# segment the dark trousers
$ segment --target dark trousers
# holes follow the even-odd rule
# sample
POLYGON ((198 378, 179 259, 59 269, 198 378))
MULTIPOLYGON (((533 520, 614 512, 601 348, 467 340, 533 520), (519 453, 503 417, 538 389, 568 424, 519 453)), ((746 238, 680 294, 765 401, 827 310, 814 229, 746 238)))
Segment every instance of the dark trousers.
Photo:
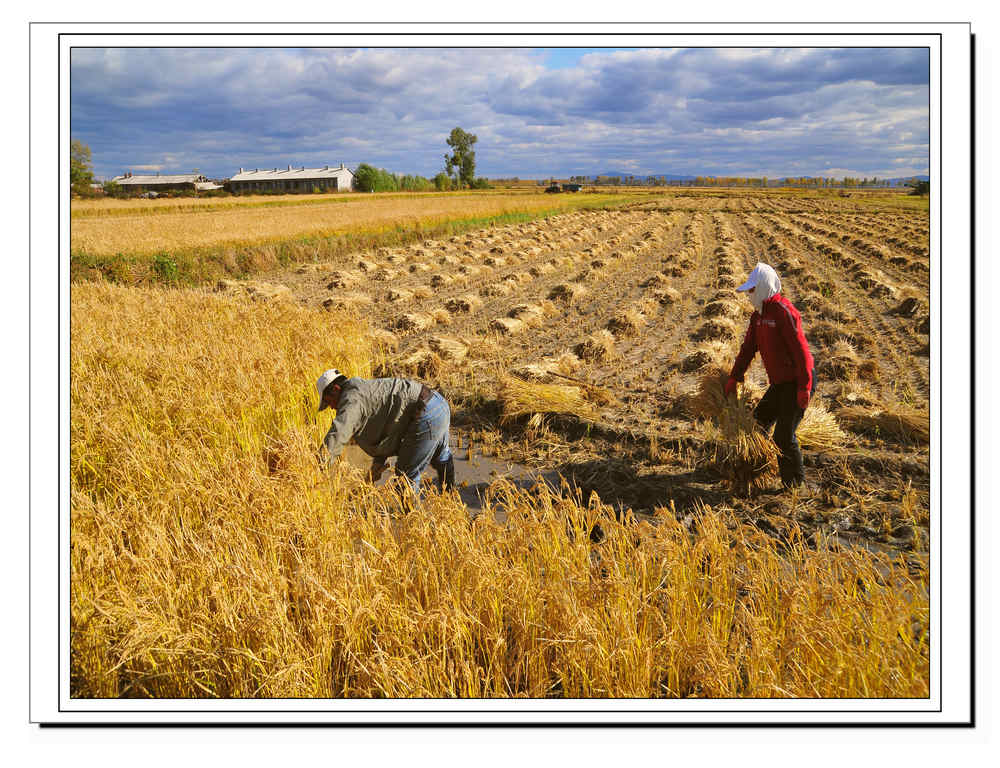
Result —
MULTIPOLYGON (((773 426, 773 439, 780 452, 778 459, 779 472, 783 485, 789 486, 801 485, 804 481, 804 466, 800 447, 795 434, 804 414, 804 410, 799 407, 797 401, 797 381, 791 381, 778 384, 771 385, 754 410, 755 419, 766 434, 770 434, 773 426)), ((815 392, 815 367, 810 397, 815 392)))

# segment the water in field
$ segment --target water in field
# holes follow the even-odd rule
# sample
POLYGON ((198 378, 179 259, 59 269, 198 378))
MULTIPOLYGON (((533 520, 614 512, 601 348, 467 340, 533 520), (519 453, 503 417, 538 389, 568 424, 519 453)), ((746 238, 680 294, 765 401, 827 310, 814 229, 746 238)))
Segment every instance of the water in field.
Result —
MULTIPOLYGON (((549 484, 554 490, 560 487, 560 476, 554 472, 534 469, 524 465, 483 455, 473 449, 459 448, 451 441, 454 459, 457 491, 473 517, 482 511, 484 501, 492 484, 502 479, 522 489, 531 489, 540 481, 549 484)), ((348 446, 344 453, 345 459, 361 470, 367 470, 372 460, 356 446, 348 446)), ((422 488, 432 488, 436 482, 436 473, 429 468, 422 477, 422 488)), ((498 521, 503 522, 505 514, 501 504, 493 507, 498 521)), ((382 486, 393 474, 388 470, 376 484, 382 486)))

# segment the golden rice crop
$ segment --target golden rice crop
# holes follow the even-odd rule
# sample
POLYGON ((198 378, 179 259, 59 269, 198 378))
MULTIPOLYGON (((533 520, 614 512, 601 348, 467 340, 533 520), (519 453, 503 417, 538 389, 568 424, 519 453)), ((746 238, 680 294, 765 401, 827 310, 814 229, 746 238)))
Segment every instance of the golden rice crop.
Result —
POLYGON ((211 246, 231 245, 237 247, 259 242, 279 242, 298 237, 321 237, 353 232, 394 229, 412 224, 416 219, 426 228, 455 217, 479 218, 518 212, 535 212, 558 207, 573 207, 587 201, 571 200, 555 203, 549 195, 456 194, 452 195, 364 196, 335 200, 318 200, 313 204, 303 206, 301 198, 289 200, 291 204, 251 205, 251 200, 233 199, 229 207, 213 206, 154 215, 142 215, 149 205, 130 205, 136 215, 94 215, 73 219, 70 250, 97 255, 112 255, 118 253, 143 254, 211 246))
POLYGON ((495 486, 475 521, 456 495, 429 494, 415 515, 394 488, 373 489, 345 461, 325 473, 316 459, 332 413, 316 414, 315 376, 329 366, 367 377, 381 336, 347 315, 333 333, 324 311, 290 302, 252 302, 241 296, 80 283, 71 295, 70 396, 70 694, 75 697, 248 698, 325 697, 926 697, 928 693, 928 578, 925 566, 847 548, 807 547, 796 533, 780 545, 721 509, 698 508, 686 528, 668 507, 652 523, 621 520, 596 496, 587 504, 573 494, 495 486), (599 519, 606 539, 595 548, 585 534, 599 519))

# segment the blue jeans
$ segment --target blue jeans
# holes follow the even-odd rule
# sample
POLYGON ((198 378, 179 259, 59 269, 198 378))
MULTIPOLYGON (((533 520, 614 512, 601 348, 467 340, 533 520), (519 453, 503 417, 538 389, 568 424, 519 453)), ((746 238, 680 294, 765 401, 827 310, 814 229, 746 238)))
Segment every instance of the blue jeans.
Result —
POLYGON ((450 430, 450 408, 445 398, 435 391, 426 404, 423 413, 414 420, 405 433, 400 444, 395 467, 397 473, 404 475, 415 493, 419 493, 421 475, 430 463, 436 467, 447 462, 451 455, 449 446, 450 430))

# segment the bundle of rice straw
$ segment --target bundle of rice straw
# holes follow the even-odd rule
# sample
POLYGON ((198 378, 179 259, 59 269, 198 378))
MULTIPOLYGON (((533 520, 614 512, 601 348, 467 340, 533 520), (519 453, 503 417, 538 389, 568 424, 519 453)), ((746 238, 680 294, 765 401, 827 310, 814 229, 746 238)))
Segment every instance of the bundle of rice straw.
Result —
POLYGON ((424 313, 409 313, 401 316, 396 322, 396 328, 400 330, 424 330, 430 327, 435 321, 430 316, 424 313))
POLYGON ((532 423, 536 425, 541 423, 541 418, 546 414, 566 414, 575 416, 582 420, 595 420, 598 416, 597 410, 584 398, 581 387, 523 381, 513 377, 508 377, 503 381, 499 398, 502 404, 501 423, 506 423, 521 416, 528 415, 532 417, 532 423))
POLYGON ((839 339, 828 353, 821 367, 822 372, 826 377, 841 380, 848 380, 854 377, 857 373, 859 365, 859 359, 853 346, 846 339, 839 339))
POLYGON ((615 336, 633 336, 638 335, 640 330, 646 323, 646 317, 635 307, 631 307, 620 310, 609 322, 607 327, 615 336))
POLYGON ((359 274, 349 270, 332 272, 329 281, 326 286, 328 290, 351 288, 356 286, 361 279, 359 274))
POLYGON ((295 271, 299 274, 303 274, 320 272, 328 270, 331 266, 330 263, 307 263, 299 266, 295 271))
POLYGON ((462 360, 468 355, 468 346, 464 343, 454 338, 443 336, 431 336, 428 340, 428 346, 444 360, 457 362, 462 360))
POLYGON ((870 409, 858 406, 850 406, 840 409, 837 414, 840 421, 851 430, 861 434, 924 444, 929 442, 930 433, 929 414, 927 410, 902 405, 889 409, 870 409))
POLYGON ((382 282, 389 282, 395 279, 397 274, 396 270, 394 270, 384 267, 383 267, 372 273, 372 280, 382 282))
POLYGON ((842 447, 846 436, 833 416, 823 404, 814 400, 810 403, 796 432, 797 439, 802 447, 818 451, 834 451, 842 447))
POLYGON ((489 330, 505 335, 515 335, 520 333, 527 329, 528 325, 522 320, 516 318, 505 317, 494 319, 489 326, 489 330))
POLYGON ((742 313, 739 307, 731 301, 721 300, 712 301, 705 305, 702 311, 704 317, 720 317, 734 318, 740 316, 742 313))
POLYGON ((729 345, 717 340, 700 344, 693 352, 685 357, 681 364, 681 371, 687 373, 698 370, 707 365, 721 366, 727 357, 730 357, 729 345))
POLYGON ((482 301, 479 297, 472 294, 465 294, 459 297, 452 298, 445 302, 445 306, 450 312, 455 313, 463 312, 468 313, 482 306, 482 301))
POLYGON ((435 352, 425 347, 421 347, 399 362, 403 371, 410 375, 414 375, 421 379, 434 379, 439 375, 444 366, 443 361, 435 352))
POLYGON ((430 278, 430 285, 435 288, 447 286, 454 282, 455 278, 451 275, 443 273, 437 273, 430 278))
POLYGON ((714 426, 708 429, 708 442, 713 451, 715 461, 722 474, 729 479, 735 492, 747 494, 751 487, 763 487, 776 472, 778 451, 772 440, 759 429, 753 416, 754 394, 751 387, 740 386, 736 397, 727 397, 723 391, 730 372, 720 366, 713 366, 700 377, 698 393, 690 400, 690 406, 696 415, 710 420, 714 426))
POLYGON ((916 296, 909 296, 902 301, 898 306, 891 310, 890 314, 911 317, 915 317, 919 315, 928 313, 928 303, 924 298, 916 296))
POLYGON ((734 340, 740 336, 740 329, 735 322, 728 318, 722 317, 718 317, 709 320, 702 324, 692 337, 698 341, 713 339, 719 339, 734 340))
POLYGON ((611 359, 615 356, 614 337, 608 330, 602 329, 592 334, 585 340, 574 347, 574 352, 580 359, 596 361, 606 361, 611 359))
POLYGON ((534 265, 529 269, 529 272, 532 276, 537 277, 554 272, 556 268, 554 265, 548 262, 534 265))
POLYGON ((404 302, 412 300, 414 296, 413 292, 405 289, 400 288, 398 289, 390 289, 386 295, 386 299, 391 302, 404 302))
POLYGON ((321 306, 328 311, 358 311, 371 306, 373 302, 370 296, 363 294, 342 294, 327 297, 321 302, 321 306))
POLYGON ((668 287, 663 289, 656 289, 651 292, 652 298, 662 305, 671 305, 680 300, 681 296, 680 292, 676 288, 668 287))
POLYGON ((539 305, 530 303, 521 303, 510 308, 507 314, 508 317, 520 320, 529 326, 534 327, 541 324, 545 313, 543 308, 539 305))
POLYGON ((287 286, 280 284, 272 284, 264 282, 250 282, 243 285, 247 295, 255 301, 291 300, 293 297, 291 291, 287 286))
POLYGON ((576 284, 568 283, 563 283, 555 286, 548 295, 549 300, 559 300, 569 304, 579 299, 586 291, 585 287, 576 284))
POLYGON ((399 345, 399 341, 395 334, 383 329, 371 329, 368 334, 372 342, 372 346, 375 348, 394 351, 398 349, 399 345))

